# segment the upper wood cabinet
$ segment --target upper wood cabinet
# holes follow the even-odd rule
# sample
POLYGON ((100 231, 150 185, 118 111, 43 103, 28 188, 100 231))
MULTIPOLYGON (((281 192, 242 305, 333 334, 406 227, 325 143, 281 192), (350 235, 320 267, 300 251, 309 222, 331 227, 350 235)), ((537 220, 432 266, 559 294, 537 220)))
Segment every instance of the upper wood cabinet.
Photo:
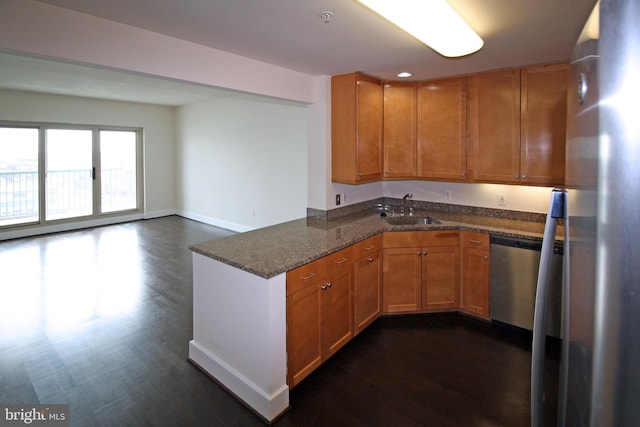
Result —
POLYGON ((521 181, 532 184, 551 185, 564 183, 567 107, 568 63, 524 68, 521 73, 521 181))
POLYGON ((495 182, 518 183, 520 174, 520 73, 517 68, 501 71, 482 73, 469 77, 469 92, 470 104, 469 108, 470 158, 470 165, 473 180, 478 181, 495 182))
POLYGON ((417 120, 417 84, 404 82, 385 82, 383 88, 384 101, 383 106, 383 166, 385 179, 404 178, 410 178, 416 176, 417 120))
POLYGON ((483 73, 469 77, 469 99, 470 167, 474 181, 544 185, 562 184, 564 180, 564 159, 566 124, 567 64, 548 65, 483 73))
POLYGON ((463 181, 467 179, 467 77, 423 82, 418 84, 417 133, 417 175, 422 178, 452 181, 463 181))
POLYGON ((331 110, 332 160, 332 181, 341 183, 354 184, 376 181, 382 179, 382 87, 380 81, 360 73, 353 73, 331 77, 331 88, 332 106, 331 110))

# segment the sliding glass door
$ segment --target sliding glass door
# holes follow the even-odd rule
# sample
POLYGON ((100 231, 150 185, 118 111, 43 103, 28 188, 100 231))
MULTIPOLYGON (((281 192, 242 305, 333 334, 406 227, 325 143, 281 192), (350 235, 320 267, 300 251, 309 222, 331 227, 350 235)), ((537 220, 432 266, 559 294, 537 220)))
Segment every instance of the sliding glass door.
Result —
POLYGON ((39 177, 38 173, 39 157, 39 128, 22 128, 0 127, 0 227, 39 221, 39 177))
POLYGON ((104 215, 116 215, 141 210, 142 191, 141 154, 141 140, 140 129, 108 129, 75 127, 71 128, 43 125, 35 127, 5 126, 0 125, 0 228, 11 226, 97 218, 104 215))
POLYGON ((47 129, 45 138, 46 156, 45 186, 46 190, 46 197, 45 204, 47 221, 68 218, 88 216, 93 215, 93 181, 94 177, 93 160, 93 139, 91 130, 61 129, 47 129))
POLYGON ((101 191, 100 206, 103 213, 135 209, 137 205, 137 133, 130 131, 112 131, 100 130, 100 184, 101 191))

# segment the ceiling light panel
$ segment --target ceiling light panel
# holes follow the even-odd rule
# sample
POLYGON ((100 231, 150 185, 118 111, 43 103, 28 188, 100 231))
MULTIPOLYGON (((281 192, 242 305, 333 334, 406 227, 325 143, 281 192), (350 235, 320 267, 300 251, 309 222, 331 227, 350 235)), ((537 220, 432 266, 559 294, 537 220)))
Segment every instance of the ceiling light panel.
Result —
POLYGON ((484 42, 475 32, 453 9, 445 0, 357 0, 361 3, 421 41, 445 57, 458 57, 468 55, 477 51, 482 48, 484 42))

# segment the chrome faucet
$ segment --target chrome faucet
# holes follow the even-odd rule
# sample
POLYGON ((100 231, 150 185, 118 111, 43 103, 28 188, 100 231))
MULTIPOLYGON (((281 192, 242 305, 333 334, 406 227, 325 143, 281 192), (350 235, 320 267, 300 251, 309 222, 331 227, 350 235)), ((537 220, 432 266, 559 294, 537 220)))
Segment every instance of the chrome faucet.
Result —
POLYGON ((413 194, 412 193, 408 193, 403 196, 401 206, 401 215, 404 215, 404 211, 405 201, 413 198, 413 194))

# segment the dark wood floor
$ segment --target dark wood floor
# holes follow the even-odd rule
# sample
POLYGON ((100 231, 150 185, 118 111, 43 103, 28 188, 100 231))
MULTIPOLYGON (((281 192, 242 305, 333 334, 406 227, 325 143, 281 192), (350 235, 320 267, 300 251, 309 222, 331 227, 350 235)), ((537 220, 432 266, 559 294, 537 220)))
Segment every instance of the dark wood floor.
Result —
MULTIPOLYGON (((177 217, 170 217, 0 243, 0 403, 69 403, 72 426, 177 426, 263 426, 253 414, 187 361, 188 342, 192 337, 192 292, 191 254, 186 247, 192 243, 223 237, 233 233, 177 217)), ((527 335, 456 315, 381 318, 304 381, 290 393, 291 410, 278 421, 276 426, 528 426, 530 346, 527 335)), ((550 376, 548 390, 549 413, 555 412, 558 354, 553 351, 548 361, 550 376)))

